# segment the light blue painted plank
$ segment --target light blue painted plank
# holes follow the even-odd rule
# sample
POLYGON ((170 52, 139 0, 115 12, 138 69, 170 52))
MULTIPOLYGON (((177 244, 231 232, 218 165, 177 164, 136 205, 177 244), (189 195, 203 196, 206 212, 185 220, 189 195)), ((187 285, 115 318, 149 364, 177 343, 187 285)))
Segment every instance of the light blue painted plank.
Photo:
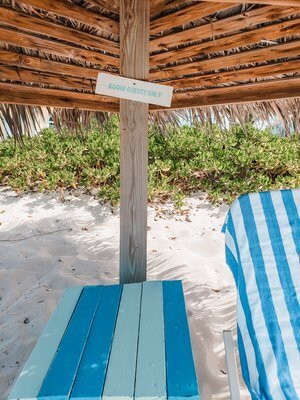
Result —
POLYGON ((179 400, 187 398, 196 400, 199 399, 199 393, 191 345, 182 284, 180 281, 163 281, 163 288, 164 311, 165 329, 166 353, 167 387, 168 399, 175 400, 179 400))
POLYGON ((70 395, 78 367, 81 359, 94 317, 102 292, 102 286, 96 286, 92 287, 85 287, 78 302, 64 336, 60 344, 56 355, 48 372, 38 396, 38 400, 68 400, 70 395))
POLYGON ((166 389, 165 353, 164 327, 163 308, 163 299, 162 282, 145 282, 143 284, 141 310, 138 355, 136 376, 135 399, 142 400, 150 400, 167 399, 166 389))
POLYGON ((65 291, 56 309, 49 320, 38 341, 30 356, 24 366, 22 371, 11 392, 8 400, 27 399, 37 399, 38 394, 50 365, 54 357, 60 342, 68 325, 68 324, 82 291, 82 287, 73 287, 66 290, 65 291))
POLYGON ((140 314, 140 308, 142 284, 131 284, 124 285, 119 310, 115 332, 111 352, 106 378, 103 395, 103 400, 120 399, 133 399, 135 382, 136 368, 136 362, 140 314))
POLYGON ((118 312, 122 290, 122 285, 116 285, 104 287, 87 343, 82 357, 73 388, 70 399, 75 400, 90 400, 95 399, 99 400, 102 394, 106 373, 118 312))

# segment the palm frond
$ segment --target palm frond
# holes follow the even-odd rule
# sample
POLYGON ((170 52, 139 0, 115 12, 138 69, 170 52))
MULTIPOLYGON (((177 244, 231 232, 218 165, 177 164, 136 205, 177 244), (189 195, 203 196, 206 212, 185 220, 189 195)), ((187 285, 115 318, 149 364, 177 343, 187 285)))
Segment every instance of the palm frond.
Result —
MULTIPOLYGON (((150 123, 155 124, 163 135, 167 130, 167 126, 171 126, 178 127, 186 123, 187 124, 206 126, 208 132, 211 125, 216 124, 221 128, 225 128, 229 125, 238 123, 243 126, 249 121, 259 123, 263 125, 280 125, 285 135, 288 136, 294 133, 300 133, 300 99, 284 99, 280 100, 245 104, 229 105, 225 105, 177 110, 154 112, 150 113, 150 123)), ((45 118, 45 114, 43 108, 23 105, 18 105, 0 104, 0 139, 11 137, 20 143, 25 136, 30 137, 33 132, 37 132, 41 129, 41 125, 45 118)), ((81 135, 91 127, 92 121, 96 121, 100 130, 104 123, 112 114, 100 112, 91 112, 83 110, 73 109, 47 108, 50 116, 51 114, 56 131, 63 132, 67 131, 81 135)))
POLYGON ((23 137, 27 136, 30 137, 33 131, 37 132, 40 130, 41 122, 44 121, 44 115, 43 108, 24 105, 4 104, 0 104, 0 137, 1 139, 13 137, 16 140, 21 142, 23 137))
POLYGON ((110 117, 110 113, 98 112, 93 112, 85 110, 73 109, 48 108, 49 115, 52 117, 55 128, 60 132, 67 131, 75 134, 82 135, 84 131, 86 131, 91 128, 91 124, 96 121, 99 128, 101 128, 105 121, 110 117))
POLYGON ((224 128, 229 125, 238 123, 243 126, 248 122, 254 122, 262 125, 280 125, 285 136, 288 136, 294 133, 300 133, 300 99, 285 99, 270 101, 249 103, 245 104, 225 105, 187 109, 172 111, 159 112, 152 116, 152 120, 162 129, 168 124, 177 125, 181 125, 184 123, 195 125, 207 126, 209 130, 211 124, 217 124, 220 128, 224 128))

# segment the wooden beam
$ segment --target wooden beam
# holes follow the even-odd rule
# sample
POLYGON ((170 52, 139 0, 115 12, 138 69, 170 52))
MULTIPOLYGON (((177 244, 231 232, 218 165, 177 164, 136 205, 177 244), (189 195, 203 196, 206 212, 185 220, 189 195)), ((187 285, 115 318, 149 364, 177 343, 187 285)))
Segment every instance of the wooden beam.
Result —
MULTIPOLYGON (((207 2, 214 3, 221 2, 225 3, 246 4, 255 4, 266 5, 281 6, 285 6, 300 7, 300 0, 250 0, 252 1, 244 0, 191 0, 195 3, 201 3, 205 1, 207 2)), ((153 4, 151 3, 151 14, 157 14, 180 5, 182 5, 186 2, 183 0, 153 0, 153 4)))
POLYGON ((300 59, 295 59, 297 60, 288 61, 265 65, 257 67, 246 68, 230 71, 215 73, 205 74, 192 78, 186 78, 168 81, 168 85, 172 86, 176 89, 198 88, 202 86, 215 86, 215 85, 233 82, 240 82, 252 79, 271 77, 270 78, 275 76, 293 73, 300 73, 300 59))
MULTIPOLYGON (((216 73, 205 74, 192 78, 188 78, 176 79, 172 81, 168 81, 168 85, 172 86, 176 89, 183 89, 194 88, 204 86, 209 86, 233 82, 240 82, 255 79, 300 72, 300 59, 282 62, 260 66, 216 73)), ((90 79, 80 78, 54 73, 45 73, 37 71, 18 67, 0 66, 0 79, 4 81, 7 80, 23 83, 31 83, 50 86, 54 86, 73 90, 77 89, 82 90, 94 91, 96 82, 96 72, 94 77, 90 79)))
POLYGON ((200 4, 194 4, 181 10, 175 12, 170 15, 164 16, 151 21, 150 28, 150 34, 154 35, 160 32, 172 29, 177 26, 181 26, 203 18, 220 11, 229 8, 233 5, 230 3, 219 3, 215 4, 205 3, 200 4))
POLYGON ((6 26, 27 31, 31 33, 46 35, 57 39, 62 40, 79 45, 93 48, 98 50, 107 51, 113 54, 119 55, 119 44, 113 41, 72 28, 68 27, 39 18, 25 14, 20 13, 4 7, 0 7, 0 23, 6 26))
POLYGON ((185 1, 183 0, 171 0, 173 1, 166 0, 162 0, 164 1, 154 2, 156 1, 151 1, 150 7, 151 17, 152 19, 152 15, 155 19, 155 15, 172 9, 178 6, 185 5, 185 1))
POLYGON ((110 65, 110 66, 119 67, 119 58, 111 56, 90 50, 83 49, 72 45, 62 44, 55 41, 40 38, 26 33, 8 29, 4 27, 0 27, 0 42, 33 50, 36 50, 44 53, 86 62, 90 62, 99 65, 103 68, 110 65))
POLYGON ((0 79, 4 81, 12 81, 29 84, 36 84, 41 85, 54 86, 60 88, 84 90, 94 92, 96 83, 96 79, 87 79, 78 77, 72 77, 65 75, 60 75, 56 73, 48 73, 17 67, 6 66, 0 65, 0 79))
MULTIPOLYGON (((224 2, 228 2, 239 4, 251 3, 252 4, 270 5, 287 7, 291 6, 292 7, 300 7, 300 0, 248 0, 236 0, 232 1, 230 0, 226 0, 224 2)), ((212 2, 210 3, 222 2, 224 1, 222 0, 202 0, 200 1, 212 2)), ((194 1, 198 1, 199 3, 199 0, 192 0, 194 1)))
POLYGON ((151 0, 150 3, 150 9, 152 14, 153 10, 154 9, 160 8, 162 4, 165 4, 169 1, 167 0, 151 0))
POLYGON ((221 69, 233 67, 237 67, 253 63, 264 62, 272 60, 277 60, 283 58, 291 58, 300 56, 300 41, 293 41, 273 46, 269 46, 262 48, 233 54, 225 56, 216 57, 193 62, 191 63, 178 65, 171 67, 165 68, 162 70, 156 70, 150 74, 151 80, 168 79, 168 80, 173 79, 176 77, 221 69))
MULTIPOLYGON (((148 104, 127 100, 120 100, 120 109, 121 151, 121 200, 120 223, 120 283, 139 282, 146 280, 147 270, 147 179, 148 157, 148 104)), ((149 73, 149 36, 150 14, 150 0, 120 0, 120 71, 123 76, 139 79, 148 79, 149 73)))
POLYGON ((100 7, 106 11, 108 12, 112 12, 116 14, 119 14, 119 1, 117 0, 88 0, 89 3, 96 6, 100 7))
MULTIPOLYGON (((287 98, 300 98, 300 78, 288 78, 280 80, 274 80, 256 83, 233 86, 229 87, 200 90, 196 92, 188 93, 179 93, 174 96, 171 109, 177 109, 215 106, 220 105, 248 103, 264 101, 268 101, 287 98)), ((151 111, 166 110, 158 106, 151 106, 151 111)))
POLYGON ((27 68, 42 72, 51 73, 54 71, 58 74, 84 78, 96 79, 99 72, 104 69, 99 68, 99 69, 84 67, 71 64, 67 64, 62 62, 48 60, 43 58, 35 57, 17 53, 6 50, 0 48, 0 63, 9 66, 13 66, 23 68, 27 68))
POLYGON ((117 101, 109 99, 108 97, 92 94, 53 89, 48 89, 22 85, 17 85, 0 82, 0 103, 15 104, 23 104, 37 106, 59 107, 64 108, 72 108, 96 111, 119 112, 119 105, 117 101))
MULTIPOLYGON (((186 0, 151 0, 150 4, 150 8, 151 18, 156 18, 158 14, 160 14, 163 12, 168 11, 175 8, 181 5, 184 9, 186 6, 186 0)), ((235 0, 232 2, 234 3, 236 1, 235 0)))
MULTIPOLYGON (((279 80, 273 80, 249 84, 237 85, 229 87, 200 90, 192 93, 181 93, 175 94, 172 104, 173 109, 196 107, 202 107, 215 105, 244 103, 255 102, 288 98, 300 98, 300 78, 286 78, 279 80)), ((10 84, 0 82, 0 103, 15 104, 24 104, 42 106, 83 109, 97 111, 118 112, 119 108, 118 102, 107 97, 98 95, 75 92, 52 89, 44 89, 33 87, 10 84)), ((152 111, 166 109, 158 106, 151 106, 152 111)))
POLYGON ((175 62, 202 55, 206 55, 243 46, 248 46, 252 44, 259 43, 269 40, 273 40, 284 37, 297 34, 300 30, 300 19, 296 19, 274 24, 244 32, 245 31, 239 32, 227 37, 216 38, 208 42, 204 42, 186 47, 172 50, 166 52, 153 55, 150 58, 150 63, 151 67, 170 62, 170 61, 175 62))
POLYGON ((101 31, 117 35, 119 34, 119 23, 107 17, 84 8, 76 5, 68 0, 19 0, 22 4, 40 9, 63 17, 69 19, 74 20, 80 23, 91 26, 101 31))
POLYGON ((201 40, 209 38, 214 38, 219 35, 228 34, 235 31, 248 28, 264 22, 276 21, 276 20, 299 13, 299 9, 291 7, 261 7, 261 8, 242 13, 237 15, 193 28, 153 39, 150 42, 150 51, 152 52, 176 47, 177 46, 195 42, 197 40, 201 40))

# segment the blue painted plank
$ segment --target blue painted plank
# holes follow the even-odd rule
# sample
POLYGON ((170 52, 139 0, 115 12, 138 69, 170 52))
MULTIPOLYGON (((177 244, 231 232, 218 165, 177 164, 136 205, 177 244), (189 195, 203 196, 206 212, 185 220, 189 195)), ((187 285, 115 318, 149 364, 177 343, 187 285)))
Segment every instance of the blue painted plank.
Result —
POLYGON ((93 320, 102 292, 102 286, 95 286, 93 287, 85 287, 73 314, 68 327, 60 344, 56 355, 41 388, 38 396, 38 400, 68 400, 70 395, 76 374, 80 361, 89 333, 93 320))
POLYGON ((73 287, 66 290, 65 291, 56 309, 49 320, 38 341, 30 356, 24 366, 22 371, 11 392, 8 400, 27 399, 37 399, 41 387, 50 365, 54 357, 60 342, 68 325, 70 319, 82 292, 82 287, 73 287))
POLYGON ((164 314, 165 326, 166 356, 167 382, 167 387, 168 399, 179 400, 186 398, 199 400, 199 393, 191 345, 182 284, 180 281, 164 281, 163 286, 164 314))
POLYGON ((118 399, 133 399, 134 393, 136 369, 136 363, 140 314, 140 308, 142 284, 130 284, 123 286, 122 294, 112 347, 106 378, 103 395, 103 400, 118 399))
POLYGON ((165 352, 164 325, 163 308, 163 297, 162 282, 143 282, 141 310, 138 355, 136 376, 135 399, 142 400, 163 400, 167 398, 166 387, 165 352))
POLYGON ((116 322, 119 306, 122 290, 122 285, 116 285, 112 286, 104 286, 101 297, 90 332, 77 374, 70 399, 75 400, 90 400, 95 399, 99 400, 102 394, 105 380, 106 373, 116 322))

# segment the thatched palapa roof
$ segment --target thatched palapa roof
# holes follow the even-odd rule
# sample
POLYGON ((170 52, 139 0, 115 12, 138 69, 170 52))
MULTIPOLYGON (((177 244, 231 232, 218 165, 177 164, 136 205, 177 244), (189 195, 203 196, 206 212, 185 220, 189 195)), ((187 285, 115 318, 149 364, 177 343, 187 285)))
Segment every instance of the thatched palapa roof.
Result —
MULTIPOLYGON (((189 107, 209 107, 241 116, 245 106, 233 108, 229 106, 242 103, 251 104, 254 113, 258 106, 263 114, 267 111, 284 119, 286 115, 300 123, 295 109, 299 110, 300 84, 300 0, 252 0, 250 4, 239 0, 151 0, 150 49, 150 81, 174 86, 175 92, 171 109, 179 109, 189 107)), ((119 100, 94 94, 97 75, 100 70, 119 74, 120 51, 119 46, 119 0, 0 0, 0 103, 23 105, 74 108, 84 110, 115 112, 119 111, 119 100)), ((152 106, 150 110, 160 110, 164 107, 152 106)))
MULTIPOLYGON (((18 111, 18 107, 39 106, 58 107, 86 112, 120 112, 120 283, 143 282, 147 275, 147 178, 149 105, 145 103, 114 98, 95 94, 95 84, 99 70, 131 78, 148 80, 174 86, 175 92, 171 106, 174 114, 183 108, 195 111, 195 118, 204 118, 208 107, 226 109, 235 107, 235 113, 241 119, 246 103, 255 110, 273 109, 275 114, 285 115, 293 122, 300 91, 300 45, 299 34, 300 0, 253 0, 249 3, 237 0, 0 0, 0 103, 9 104, 8 115, 13 124, 17 123, 10 113, 12 106, 18 111)), ((27 124, 33 116, 31 108, 22 111, 27 124)), ((164 107, 151 105, 150 110, 154 115, 164 107)))

